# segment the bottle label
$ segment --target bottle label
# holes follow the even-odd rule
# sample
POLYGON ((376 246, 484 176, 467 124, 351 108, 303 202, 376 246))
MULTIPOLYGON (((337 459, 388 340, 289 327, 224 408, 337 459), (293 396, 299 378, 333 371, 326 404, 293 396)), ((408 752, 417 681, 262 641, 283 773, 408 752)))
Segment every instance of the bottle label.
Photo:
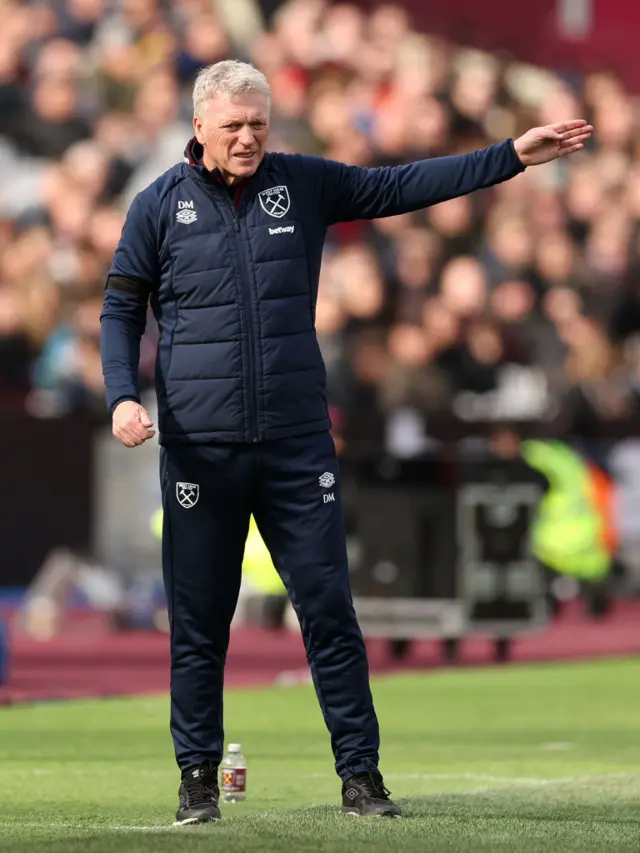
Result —
POLYGON ((222 784, 223 792, 230 793, 236 793, 245 792, 246 788, 246 768, 225 768, 223 771, 223 777, 222 784))

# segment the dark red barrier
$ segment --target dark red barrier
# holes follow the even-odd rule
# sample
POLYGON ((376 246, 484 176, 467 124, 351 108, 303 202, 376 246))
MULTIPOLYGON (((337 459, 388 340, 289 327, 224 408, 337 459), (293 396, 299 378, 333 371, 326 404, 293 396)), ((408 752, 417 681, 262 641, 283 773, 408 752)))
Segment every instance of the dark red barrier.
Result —
POLYGON ((1 412, 0 417, 0 446, 2 450, 2 475, 0 479, 0 587, 23 586, 30 582, 51 549, 56 546, 84 549, 90 546, 93 505, 92 494, 92 440, 94 425, 89 419, 76 416, 57 419, 36 419, 22 412, 9 413, 1 412))
MULTIPOLYGON (((635 0, 574 0, 573 8, 578 10, 577 17, 570 14, 571 6, 564 0, 539 0, 526 6, 511 0, 414 0, 404 0, 400 4, 408 10, 417 29, 447 38, 454 42, 489 50, 506 50, 517 58, 568 73, 583 72, 593 69, 612 69, 617 71, 631 90, 640 92, 640 65, 637 61, 637 35, 640 30, 640 4, 635 0)), ((369 9, 381 4, 376 0, 359 0, 359 5, 369 9)))

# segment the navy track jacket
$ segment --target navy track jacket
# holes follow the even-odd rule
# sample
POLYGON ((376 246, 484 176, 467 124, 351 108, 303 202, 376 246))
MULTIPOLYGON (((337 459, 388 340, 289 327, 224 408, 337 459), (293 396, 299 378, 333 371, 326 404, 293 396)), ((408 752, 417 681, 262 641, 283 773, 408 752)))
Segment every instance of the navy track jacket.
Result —
POLYGON ((466 154, 420 161, 402 166, 370 169, 346 165, 312 156, 267 153, 257 171, 235 195, 198 162, 203 149, 192 139, 185 158, 139 194, 131 204, 107 281, 101 318, 101 347, 108 408, 112 411, 122 400, 140 400, 137 379, 141 335, 144 331, 149 299, 160 330, 156 375, 159 442, 254 442, 324 431, 330 427, 325 386, 325 369, 313 327, 322 253, 327 227, 337 222, 386 217, 413 211, 505 181, 524 170, 511 140, 466 154))

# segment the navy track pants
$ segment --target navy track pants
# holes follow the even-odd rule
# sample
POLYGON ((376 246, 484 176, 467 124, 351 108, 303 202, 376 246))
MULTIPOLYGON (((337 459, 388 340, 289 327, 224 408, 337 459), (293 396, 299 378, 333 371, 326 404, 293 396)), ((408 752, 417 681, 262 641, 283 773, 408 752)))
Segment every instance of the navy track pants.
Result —
POLYGON ((207 759, 218 765, 223 752, 223 676, 231 623, 239 593, 243 552, 252 513, 298 616, 317 696, 331 739, 337 773, 343 780, 354 774, 377 769, 380 732, 371 695, 365 646, 355 615, 350 591, 338 467, 333 440, 328 432, 255 444, 172 444, 161 448, 161 476, 164 516, 163 543, 163 573, 170 620, 171 656, 171 727, 177 763, 183 769, 207 759))

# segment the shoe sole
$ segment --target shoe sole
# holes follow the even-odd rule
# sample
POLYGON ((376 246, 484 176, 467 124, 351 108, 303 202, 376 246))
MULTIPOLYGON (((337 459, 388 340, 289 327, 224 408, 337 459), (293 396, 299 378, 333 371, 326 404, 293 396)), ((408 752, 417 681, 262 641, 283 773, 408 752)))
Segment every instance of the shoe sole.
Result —
POLYGON ((221 818, 207 817, 189 817, 191 818, 186 818, 180 821, 176 820, 171 824, 175 827, 180 827, 184 826, 219 822, 221 818))
POLYGON ((364 814, 343 808, 343 813, 347 816, 357 818, 363 817, 368 818, 387 818, 385 819, 393 818, 400 819, 404 816, 392 813, 364 814))

